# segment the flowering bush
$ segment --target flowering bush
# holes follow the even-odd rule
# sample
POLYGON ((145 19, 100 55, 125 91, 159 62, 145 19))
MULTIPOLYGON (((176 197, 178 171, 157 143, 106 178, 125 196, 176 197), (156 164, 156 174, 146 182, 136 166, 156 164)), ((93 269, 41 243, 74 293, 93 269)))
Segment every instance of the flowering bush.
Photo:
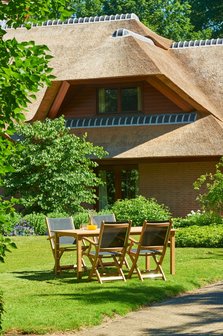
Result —
POLYGON ((211 212, 199 211, 201 210, 196 211, 196 212, 192 210, 186 217, 182 218, 175 218, 174 221, 174 226, 175 228, 180 227, 187 227, 195 225, 199 226, 203 226, 213 224, 222 224, 223 222, 221 217, 215 213, 211 212))
POLYGON ((20 236, 24 236, 33 235, 35 234, 34 229, 30 224, 29 222, 24 219, 21 219, 14 227, 11 232, 10 235, 15 236, 19 235, 20 236))
MULTIPOLYGON (((31 235, 46 235, 47 233, 46 219, 46 215, 42 213, 32 213, 27 215, 22 218, 19 214, 16 214, 14 219, 11 219, 11 226, 9 231, 4 233, 7 235, 8 234, 12 236, 18 235, 22 236, 31 235)), ((77 213, 72 216, 74 221, 75 227, 78 228, 80 227, 80 224, 89 222, 88 221, 88 212, 87 211, 83 212, 77 213)), ((62 212, 52 212, 47 214, 48 217, 55 218, 61 218, 71 216, 66 213, 62 212)))

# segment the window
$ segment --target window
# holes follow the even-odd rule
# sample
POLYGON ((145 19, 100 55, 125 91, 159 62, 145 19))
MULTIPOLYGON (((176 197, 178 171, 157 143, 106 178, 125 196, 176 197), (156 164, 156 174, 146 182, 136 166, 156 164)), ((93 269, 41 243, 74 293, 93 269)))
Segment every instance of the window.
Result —
POLYGON ((112 206, 117 199, 124 199, 128 198, 129 199, 134 198, 138 195, 138 191, 139 173, 137 167, 133 166, 123 167, 117 166, 104 167, 99 170, 99 177, 103 180, 104 184, 99 187, 99 195, 98 210, 108 209, 112 206))
POLYGON ((114 113, 118 111, 118 90, 116 89, 99 89, 99 113, 114 113))
POLYGON ((100 88, 98 91, 98 109, 99 113, 112 113, 141 112, 141 92, 140 87, 130 87, 128 88, 100 88))

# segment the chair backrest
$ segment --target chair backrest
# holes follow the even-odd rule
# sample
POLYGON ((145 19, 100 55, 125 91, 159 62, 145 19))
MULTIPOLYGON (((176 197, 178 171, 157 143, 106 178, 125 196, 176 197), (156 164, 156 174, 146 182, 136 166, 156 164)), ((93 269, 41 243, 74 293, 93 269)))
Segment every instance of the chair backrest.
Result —
MULTIPOLYGON (((48 230, 48 233, 50 237, 54 235, 52 231, 55 230, 71 230, 75 229, 75 228, 72 217, 56 218, 52 218, 46 217, 46 221, 48 230)), ((73 237, 60 237, 59 240, 60 245, 68 244, 72 244, 75 242, 73 237)), ((55 247, 54 240, 52 239, 50 239, 51 245, 54 250, 55 247)))
POLYGON ((107 222, 103 221, 101 225, 100 233, 98 241, 99 248, 100 250, 107 249, 122 250, 123 248, 127 248, 128 240, 132 222, 131 221, 125 222, 107 222))
POLYGON ((140 238, 140 246, 141 248, 162 250, 166 248, 169 240, 170 232, 172 226, 172 222, 173 221, 169 220, 168 221, 156 222, 152 222, 144 221, 142 231, 140 238))
POLYGON ((92 224, 97 225, 98 228, 100 228, 103 221, 108 222, 116 222, 116 219, 114 214, 112 212, 111 214, 95 215, 89 215, 91 223, 92 224))

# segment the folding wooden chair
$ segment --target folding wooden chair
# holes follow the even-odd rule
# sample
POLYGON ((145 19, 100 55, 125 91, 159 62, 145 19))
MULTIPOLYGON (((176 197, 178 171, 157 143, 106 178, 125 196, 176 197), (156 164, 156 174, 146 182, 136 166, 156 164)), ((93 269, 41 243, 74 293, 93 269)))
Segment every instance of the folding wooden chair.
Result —
MULTIPOLYGON (((76 242, 74 238, 73 237, 65 236, 59 238, 59 266, 56 270, 56 265, 55 244, 55 236, 53 232, 51 231, 56 230, 71 230, 75 229, 75 228, 72 217, 58 218, 52 218, 46 217, 46 221, 50 243, 55 262, 54 270, 58 274, 61 270, 74 269, 76 268, 76 265, 72 264, 73 265, 64 265, 66 264, 61 265, 60 262, 61 258, 64 253, 65 252, 69 252, 76 251, 76 242)), ((82 263, 84 268, 86 268, 86 264, 82 258, 82 263)), ((83 246, 83 250, 87 248, 87 246, 83 246)))
MULTIPOLYGON (((111 214, 94 215, 89 215, 89 217, 91 224, 97 225, 98 228, 100 228, 103 221, 106 222, 116 222, 116 218, 114 213, 109 213, 111 214)), ((130 268, 127 260, 125 256, 124 263, 128 270, 130 270, 130 268)), ((97 241, 97 238, 95 238, 95 241, 97 241)))
POLYGON ((96 225, 97 225, 98 228, 100 228, 103 221, 106 222, 116 222, 116 219, 114 213, 112 213, 110 214, 94 215, 90 215, 89 213, 89 217, 91 224, 96 225))
POLYGON ((119 223, 115 222, 108 223, 102 222, 99 236, 98 243, 88 238, 84 238, 90 243, 89 248, 85 253, 88 257, 92 265, 92 268, 89 275, 89 279, 90 281, 95 274, 100 283, 103 283, 103 281, 117 280, 121 280, 126 281, 122 268, 126 252, 128 245, 128 241, 131 225, 131 221, 127 222, 123 222, 119 223), (112 262, 105 265, 110 267, 109 268, 105 267, 104 259, 112 259, 112 262), (116 272, 111 272, 114 267, 116 272))
POLYGON ((141 235, 139 241, 137 241, 130 237, 131 242, 127 253, 130 257, 132 261, 132 266, 127 277, 130 279, 135 269, 141 281, 145 278, 161 278, 166 281, 166 278, 162 266, 168 243, 172 224, 171 220, 163 222, 152 222, 144 221, 141 235), (152 257, 154 261, 156 266, 154 270, 145 270, 144 272, 140 270, 137 263, 140 256, 146 257, 152 257), (132 246, 136 243, 137 247, 135 250, 132 246))

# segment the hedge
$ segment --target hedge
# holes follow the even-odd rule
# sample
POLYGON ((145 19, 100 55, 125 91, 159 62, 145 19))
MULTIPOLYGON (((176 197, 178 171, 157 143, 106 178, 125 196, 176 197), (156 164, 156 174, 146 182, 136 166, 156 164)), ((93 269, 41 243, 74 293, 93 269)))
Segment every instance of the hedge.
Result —
POLYGON ((206 247, 210 248, 219 247, 223 247, 223 225, 219 225, 213 224, 212 225, 206 226, 198 226, 196 225, 184 228, 177 229, 176 236, 176 246, 179 247, 206 247))

